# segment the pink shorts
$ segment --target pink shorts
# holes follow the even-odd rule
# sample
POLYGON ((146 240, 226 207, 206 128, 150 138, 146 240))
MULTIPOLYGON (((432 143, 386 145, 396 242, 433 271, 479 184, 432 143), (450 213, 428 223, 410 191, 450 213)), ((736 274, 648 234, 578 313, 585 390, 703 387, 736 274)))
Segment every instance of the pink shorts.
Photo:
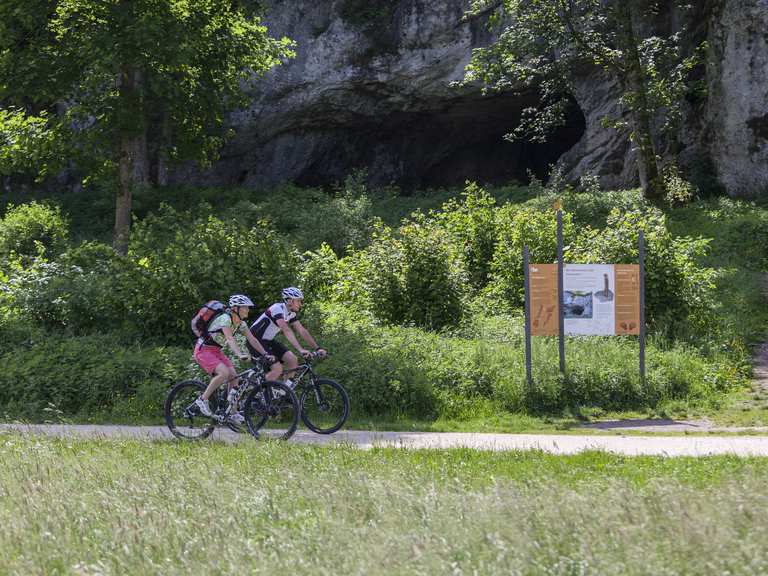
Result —
POLYGON ((223 364, 231 369, 234 369, 232 362, 227 358, 219 347, 215 346, 197 344, 194 351, 194 357, 198 364, 209 374, 213 374, 215 369, 219 364, 223 364))

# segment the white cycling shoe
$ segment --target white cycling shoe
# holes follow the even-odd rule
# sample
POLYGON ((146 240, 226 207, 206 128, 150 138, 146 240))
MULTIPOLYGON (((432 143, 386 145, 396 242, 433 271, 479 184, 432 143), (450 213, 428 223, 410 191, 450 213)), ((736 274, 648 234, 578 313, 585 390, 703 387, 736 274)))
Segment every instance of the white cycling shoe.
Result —
POLYGON ((241 425, 245 423, 245 420, 241 412, 234 412, 227 417, 228 421, 238 425, 241 425))
POLYGON ((209 402, 201 397, 197 397, 199 398, 195 402, 195 406, 200 410, 201 414, 207 417, 212 417, 213 415, 209 405, 209 402))

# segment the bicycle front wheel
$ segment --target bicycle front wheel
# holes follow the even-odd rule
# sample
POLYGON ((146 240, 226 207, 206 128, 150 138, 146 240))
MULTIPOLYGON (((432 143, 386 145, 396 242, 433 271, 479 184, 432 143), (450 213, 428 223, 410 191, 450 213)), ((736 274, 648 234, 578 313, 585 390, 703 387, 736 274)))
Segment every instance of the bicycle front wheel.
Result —
POLYGON ((167 426, 173 435, 179 438, 194 440, 206 438, 213 432, 215 425, 211 418, 202 415, 194 402, 205 389, 206 385, 197 380, 188 380, 176 384, 169 393, 164 403, 164 413, 167 426))
POLYGON ((287 440, 294 434, 298 426, 299 414, 299 402, 293 390, 282 382, 274 381, 266 381, 260 386, 255 387, 245 399, 244 416, 248 429, 254 436, 258 437, 262 429, 266 426, 268 431, 262 431, 271 437, 287 440))
POLYGON ((339 430, 347 420, 350 410, 350 404, 347 392, 339 383, 328 379, 316 379, 307 386, 302 393, 300 401, 302 422, 312 431, 321 434, 330 434, 339 430))

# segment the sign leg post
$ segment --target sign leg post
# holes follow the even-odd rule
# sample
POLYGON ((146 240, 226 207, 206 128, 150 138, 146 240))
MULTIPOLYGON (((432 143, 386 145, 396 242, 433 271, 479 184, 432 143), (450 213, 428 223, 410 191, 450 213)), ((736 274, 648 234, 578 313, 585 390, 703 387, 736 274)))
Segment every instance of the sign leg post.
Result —
POLYGON ((644 232, 640 230, 638 239, 639 257, 639 297, 640 301, 639 338, 639 364, 641 383, 645 383, 646 376, 645 355, 645 276, 644 261, 645 257, 644 232))
POLYGON ((566 369, 565 358, 564 315, 563 298, 564 282, 563 275, 564 271, 563 254, 563 233, 562 210, 557 210, 557 263, 558 285, 558 319, 559 326, 558 330, 559 338, 559 352, 560 372, 562 376, 565 376, 566 369))
POLYGON ((531 308, 530 279, 529 250, 526 244, 523 249, 524 285, 524 314, 525 318, 524 322, 525 336, 525 352, 526 378, 528 387, 532 388, 532 369, 531 346, 531 308))

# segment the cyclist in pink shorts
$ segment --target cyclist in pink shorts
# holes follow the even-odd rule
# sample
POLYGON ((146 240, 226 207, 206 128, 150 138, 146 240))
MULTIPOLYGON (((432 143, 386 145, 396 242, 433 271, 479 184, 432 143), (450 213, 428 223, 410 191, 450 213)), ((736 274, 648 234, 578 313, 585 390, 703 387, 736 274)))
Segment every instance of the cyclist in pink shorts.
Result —
MULTIPOLYGON (((204 335, 197 339, 194 351, 194 358, 204 371, 212 375, 209 385, 195 403, 202 414, 209 417, 213 416, 208 400, 213 393, 222 383, 235 377, 237 373, 231 361, 223 352, 223 347, 226 343, 241 361, 251 361, 251 353, 242 351, 234 337, 234 333, 239 331, 245 336, 250 346, 263 355, 268 362, 274 362, 275 358, 267 353, 263 346, 251 333, 245 321, 254 303, 246 296, 239 293, 229 297, 229 307, 211 320, 204 335)), ((233 411, 229 419, 241 425, 244 419, 239 412, 233 411)), ((231 380, 230 389, 236 387, 238 382, 231 380)))

